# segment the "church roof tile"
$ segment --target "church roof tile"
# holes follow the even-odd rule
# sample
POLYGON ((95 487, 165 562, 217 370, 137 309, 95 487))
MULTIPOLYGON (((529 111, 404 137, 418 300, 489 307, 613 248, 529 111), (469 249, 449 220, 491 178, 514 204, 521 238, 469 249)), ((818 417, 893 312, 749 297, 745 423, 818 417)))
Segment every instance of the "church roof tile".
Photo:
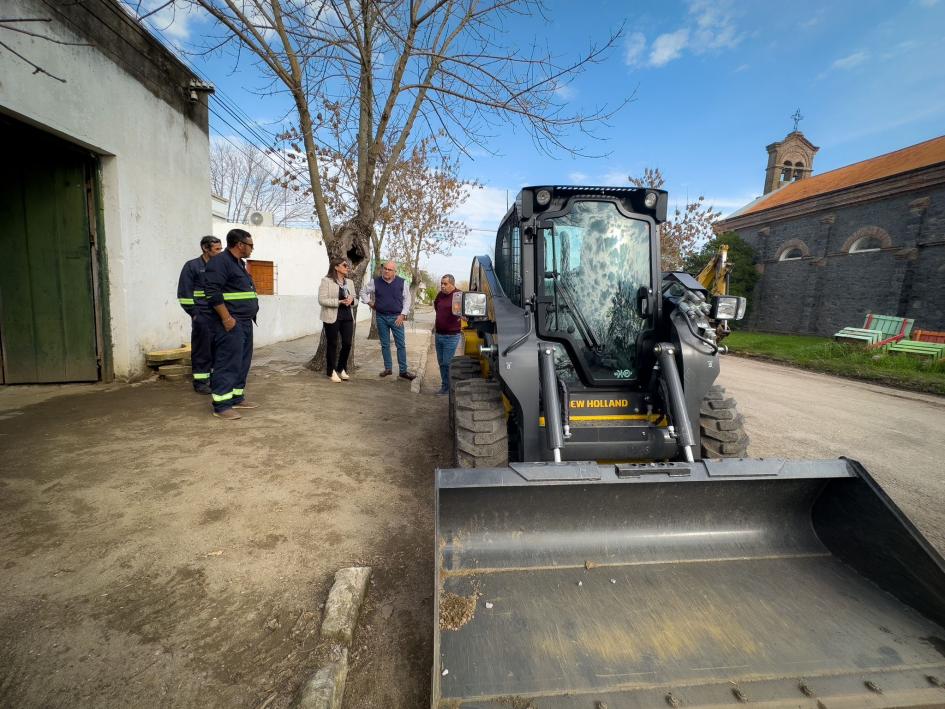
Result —
POLYGON ((754 201, 727 218, 740 217, 821 195, 837 191, 945 162, 945 135, 921 143, 788 184, 754 201))

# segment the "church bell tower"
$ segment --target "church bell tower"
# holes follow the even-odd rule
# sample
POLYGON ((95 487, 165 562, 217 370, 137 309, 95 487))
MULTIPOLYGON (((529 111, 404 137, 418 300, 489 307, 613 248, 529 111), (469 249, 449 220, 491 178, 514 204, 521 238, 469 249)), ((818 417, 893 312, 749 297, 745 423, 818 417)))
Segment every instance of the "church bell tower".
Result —
POLYGON ((764 195, 786 184, 811 176, 814 156, 819 151, 819 147, 815 146, 796 127, 802 117, 799 111, 792 116, 794 120, 794 129, 781 141, 767 145, 768 159, 765 176, 764 195))

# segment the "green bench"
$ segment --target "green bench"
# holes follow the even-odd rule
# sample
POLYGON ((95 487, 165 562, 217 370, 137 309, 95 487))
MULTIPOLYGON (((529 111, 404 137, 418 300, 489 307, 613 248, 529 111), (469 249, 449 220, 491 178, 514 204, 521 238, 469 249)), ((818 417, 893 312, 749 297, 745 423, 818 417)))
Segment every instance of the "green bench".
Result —
POLYGON ((945 332, 940 332, 916 329, 913 335, 914 339, 897 341, 886 346, 886 351, 891 352, 904 353, 924 357, 928 357, 934 360, 945 357, 945 332))
POLYGON ((896 343, 908 338, 914 325, 914 319, 868 313, 862 328, 846 327, 834 334, 834 340, 841 342, 852 342, 866 345, 871 348, 877 348, 896 343))

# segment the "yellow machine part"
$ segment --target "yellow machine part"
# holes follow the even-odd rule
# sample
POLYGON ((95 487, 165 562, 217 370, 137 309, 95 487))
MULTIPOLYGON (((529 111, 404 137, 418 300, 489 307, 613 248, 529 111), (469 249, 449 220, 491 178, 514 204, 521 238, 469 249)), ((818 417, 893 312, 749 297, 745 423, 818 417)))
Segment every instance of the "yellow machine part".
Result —
POLYGON ((728 244, 722 244, 717 252, 696 277, 697 281, 707 289, 712 295, 727 295, 728 276, 734 265, 727 262, 727 253, 729 248, 728 244))

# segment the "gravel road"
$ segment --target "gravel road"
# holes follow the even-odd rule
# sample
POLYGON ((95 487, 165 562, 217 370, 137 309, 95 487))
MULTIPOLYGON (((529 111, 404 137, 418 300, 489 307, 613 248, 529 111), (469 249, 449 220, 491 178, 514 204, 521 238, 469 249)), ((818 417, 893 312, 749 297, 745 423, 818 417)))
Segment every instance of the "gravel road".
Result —
POLYGON ((719 381, 738 402, 752 440, 749 452, 751 456, 812 459, 845 456, 860 461, 941 553, 945 551, 945 398, 899 390, 800 370, 771 363, 729 356, 724 359, 719 381))

